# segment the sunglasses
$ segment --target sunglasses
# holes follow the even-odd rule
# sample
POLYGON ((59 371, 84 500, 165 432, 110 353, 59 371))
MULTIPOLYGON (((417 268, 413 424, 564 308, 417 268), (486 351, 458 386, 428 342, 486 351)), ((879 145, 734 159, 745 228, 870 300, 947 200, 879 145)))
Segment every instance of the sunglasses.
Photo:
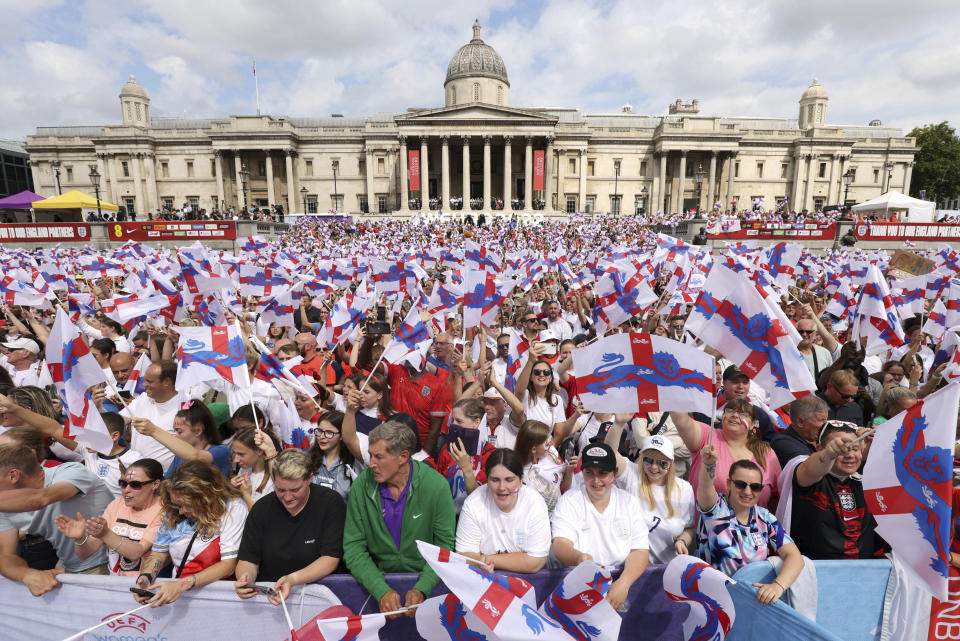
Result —
POLYGON ((854 399, 858 397, 856 394, 850 395, 852 394, 845 394, 837 392, 844 399, 849 401, 854 399))
POLYGON ((535 316, 534 318, 528 318, 523 320, 523 322, 538 322, 538 320, 535 316))
POLYGON ((659 459, 652 457, 643 457, 643 461, 645 465, 652 466, 657 466, 663 470, 669 470, 672 461, 667 460, 659 459))
POLYGON ((124 479, 118 480, 118 484, 121 489, 125 488, 130 487, 135 490, 138 490, 149 484, 154 482, 153 480, 147 481, 128 481, 124 479))
POLYGON ((816 333, 815 330, 797 330, 798 334, 803 335, 811 335, 816 333))
POLYGON ((762 483, 748 483, 744 481, 740 480, 730 479, 731 481, 738 490, 745 490, 749 486, 752 492, 759 493, 763 490, 764 486, 762 483))
POLYGON ((538 370, 534 370, 532 371, 533 375, 538 376, 552 376, 552 370, 547 370, 542 369, 538 370))

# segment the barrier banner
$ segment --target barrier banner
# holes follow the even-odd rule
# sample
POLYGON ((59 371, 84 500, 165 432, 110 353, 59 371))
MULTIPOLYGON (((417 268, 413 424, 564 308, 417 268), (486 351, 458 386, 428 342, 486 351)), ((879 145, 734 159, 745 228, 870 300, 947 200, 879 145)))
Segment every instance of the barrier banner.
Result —
POLYGON ((533 150, 533 185, 532 189, 535 191, 540 191, 544 190, 545 155, 544 150, 533 150))
POLYGON ((173 222, 157 221, 147 221, 143 222, 119 222, 107 224, 109 240, 120 241, 133 240, 140 241, 151 240, 155 241, 162 240, 202 239, 209 240, 236 240, 236 224, 232 221, 177 221, 173 222))
POLYGON ((25 224, 0 224, 0 242, 28 242, 32 241, 51 242, 85 242, 90 240, 91 233, 89 223, 53 223, 49 224, 41 223, 27 223, 25 224))
POLYGON ((960 238, 960 225, 955 224, 876 222, 857 222, 854 227, 854 235, 859 240, 891 240, 895 241, 910 240, 926 241, 953 240, 960 238))
POLYGON ((420 171, 419 150, 408 150, 408 157, 409 192, 420 191, 420 171))
POLYGON ((791 223, 774 223, 759 221, 740 221, 740 230, 713 232, 708 228, 707 233, 712 238, 737 240, 754 239, 773 239, 786 240, 801 239, 834 240, 836 236, 836 223, 821 223, 811 222, 795 224, 791 223))

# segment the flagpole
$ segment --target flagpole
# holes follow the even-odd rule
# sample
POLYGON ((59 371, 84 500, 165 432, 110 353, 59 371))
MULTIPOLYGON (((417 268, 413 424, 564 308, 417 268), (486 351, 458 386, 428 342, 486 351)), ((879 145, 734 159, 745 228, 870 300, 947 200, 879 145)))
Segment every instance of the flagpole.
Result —
POLYGON ((256 72, 255 58, 254 56, 253 69, 253 73, 255 81, 256 102, 257 110, 257 115, 259 116, 261 115, 260 104, 259 87, 258 78, 256 72))
MULTIPOLYGON (((714 425, 716 413, 718 394, 717 389, 711 397, 713 398, 711 412, 711 418, 709 428, 708 446, 712 446, 714 430, 714 425)), ((716 357, 712 355, 713 363, 713 369, 712 374, 715 380, 716 376, 716 357)))
POLYGON ((92 631, 121 619, 140 610, 151 606, 151 603, 146 603, 127 612, 117 615, 112 618, 103 621, 95 625, 64 639, 63 641, 79 641, 88 633, 92 631))
POLYGON ((285 617, 290 628, 291 634, 291 641, 298 641, 298 638, 295 627, 293 625, 282 592, 282 590, 278 590, 277 595, 279 596, 285 617))
POLYGON ((380 356, 362 385, 358 391, 362 392, 365 388, 369 381, 375 373, 383 358, 386 349, 385 347, 380 356))

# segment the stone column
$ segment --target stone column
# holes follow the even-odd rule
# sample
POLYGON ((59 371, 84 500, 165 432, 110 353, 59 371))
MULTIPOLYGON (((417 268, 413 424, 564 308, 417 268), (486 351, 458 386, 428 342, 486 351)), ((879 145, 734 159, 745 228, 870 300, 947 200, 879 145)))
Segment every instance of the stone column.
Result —
POLYGON ((557 149, 556 166, 556 177, 557 199, 557 209, 562 212, 566 212, 566 197, 563 191, 563 173, 565 170, 565 159, 566 150, 562 149, 557 149))
POLYGON ((406 137, 401 136, 399 139, 400 145, 400 179, 401 185, 400 196, 401 200, 398 209, 402 211, 408 211, 409 207, 409 191, 408 193, 409 181, 407 159, 407 150, 406 137))
MULTIPOLYGON (((554 137, 546 137, 546 149, 544 157, 544 193, 543 198, 545 202, 545 209, 555 210, 551 193, 551 176, 553 161, 553 147, 554 137)), ((559 194, 557 197, 557 203, 559 206, 559 194)))
POLYGON ((840 182, 837 170, 839 161, 839 156, 834 153, 830 165, 827 201, 826 205, 833 205, 837 204, 836 200, 838 183, 840 182))
POLYGON ((729 155, 728 170, 728 176, 724 207, 724 212, 731 206, 730 203, 733 196, 733 181, 735 170, 735 166, 737 154, 734 152, 729 155))
POLYGON ((804 158, 804 156, 797 151, 794 155, 794 191, 792 199, 790 203, 790 210, 797 212, 802 211, 801 190, 802 183, 801 178, 801 174, 804 158))
POLYGON ((707 207, 705 209, 701 203, 700 205, 701 211, 712 211, 715 203, 715 185, 716 175, 717 155, 717 151, 712 151, 710 158, 708 197, 707 207))
POLYGON ((272 150, 265 150, 265 158, 267 186, 267 192, 268 206, 276 204, 275 193, 273 168, 272 157, 272 150))
POLYGON ((905 163, 905 168, 904 179, 902 187, 902 193, 909 195, 909 191, 912 174, 914 163, 910 162, 911 163, 905 163))
POLYGON ((524 198, 524 211, 532 211, 533 189, 533 138, 529 136, 526 139, 525 153, 524 172, 525 181, 524 198))
POLYGON ((685 181, 687 151, 683 150, 680 153, 680 161, 678 177, 678 190, 674 212, 671 213, 683 212, 684 203, 685 181))
MULTIPOLYGON (((215 150, 214 155, 215 177, 217 185, 217 196, 218 200, 214 207, 219 209, 225 200, 225 193, 223 177, 222 156, 223 155, 221 150, 215 150)), ((291 204, 295 202, 291 195, 291 204)), ((291 209, 290 213, 295 210, 291 209)))
POLYGON ((469 210, 470 206, 469 200, 471 196, 470 191, 470 136, 462 136, 462 162, 463 166, 462 175, 462 197, 463 201, 462 206, 464 210, 469 210))
POLYGON ((147 197, 147 206, 149 211, 159 211, 160 208, 159 203, 156 176, 156 168, 155 155, 151 152, 146 154, 145 153, 147 177, 146 181, 147 197))
POLYGON ((484 210, 489 210, 491 206, 491 140, 490 136, 483 136, 483 198, 484 202, 483 207, 484 210))
POLYGON ((147 212, 145 202, 142 196, 141 171, 140 162, 143 154, 137 153, 132 153, 131 157, 134 186, 133 194, 135 203, 135 210, 138 217, 145 220, 147 212))
POLYGON ((118 159, 116 154, 113 154, 109 161, 111 174, 112 202, 117 205, 123 205, 120 201, 122 192, 120 182, 123 177, 119 159, 118 159))
POLYGON ((112 198, 108 185, 111 183, 109 174, 108 165, 106 161, 106 154, 101 153, 97 153, 97 170, 101 177, 100 185, 101 189, 101 199, 113 204, 117 204, 112 198))
POLYGON ((504 176, 503 197, 505 210, 511 210, 512 190, 512 136, 504 136, 504 176))
POLYGON ((429 209, 429 177, 428 152, 428 137, 423 135, 420 139, 421 143, 420 163, 421 185, 421 209, 429 209))
POLYGON ((442 203, 440 207, 441 211, 449 209, 450 205, 450 170, 449 147, 449 135, 442 135, 441 175, 441 195, 442 203))
POLYGON ((288 196, 289 213, 297 212, 297 207, 304 206, 302 198, 298 190, 294 177, 294 172, 293 159, 295 152, 291 149, 284 150, 286 176, 288 196))
POLYGON ((234 150, 236 191, 237 197, 238 209, 237 214, 239 214, 246 210, 246 204, 244 201, 244 196, 242 187, 241 172, 241 167, 242 163, 239 150, 234 150))
POLYGON ((371 213, 375 211, 374 173, 375 169, 374 160, 373 149, 368 147, 365 153, 366 176, 365 177, 367 201, 367 213, 371 213))
POLYGON ((578 202, 578 208, 580 212, 585 212, 586 200, 586 175, 587 149, 582 149, 578 151, 579 165, 579 179, 578 202))
POLYGON ((665 202, 666 168, 668 152, 660 151, 662 152, 658 152, 659 157, 659 161, 657 181, 658 181, 656 199, 657 211, 662 213, 664 208, 665 202))
POLYGON ((817 159, 815 155, 807 155, 807 180, 805 189, 805 193, 803 201, 803 209, 812 210, 813 186, 814 167, 817 159))

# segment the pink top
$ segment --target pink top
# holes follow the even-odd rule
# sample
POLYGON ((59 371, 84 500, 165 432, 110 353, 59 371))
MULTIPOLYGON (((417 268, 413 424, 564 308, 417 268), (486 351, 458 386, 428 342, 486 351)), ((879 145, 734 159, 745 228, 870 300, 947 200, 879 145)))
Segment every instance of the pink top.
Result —
MULTIPOLYGON (((717 449, 718 459, 714 483, 717 493, 725 497, 728 490, 727 481, 730 467, 735 461, 730 448, 726 442, 721 429, 714 429, 713 443, 717 449)), ((758 505, 767 508, 772 496, 778 496, 778 487, 777 482, 781 471, 781 467, 774 451, 768 445, 766 455, 765 469, 753 456, 750 460, 760 465, 763 475, 762 481, 765 486, 758 500, 758 505)), ((691 452, 691 464, 689 478, 695 492, 699 482, 699 472, 702 462, 700 450, 707 445, 709 437, 709 427, 705 424, 697 422, 701 432, 701 437, 695 451, 691 452)))
MULTIPOLYGON (((122 538, 139 543, 146 542, 152 543, 156 536, 162 521, 162 504, 159 499, 151 506, 143 510, 134 510, 126 505, 121 496, 110 503, 104 512, 103 517, 107 522, 107 527, 122 538)), ((111 549, 107 551, 110 574, 115 575, 137 576, 140 572, 140 565, 141 559, 128 560, 111 549)), ((144 557, 150 552, 149 545, 144 557)))

